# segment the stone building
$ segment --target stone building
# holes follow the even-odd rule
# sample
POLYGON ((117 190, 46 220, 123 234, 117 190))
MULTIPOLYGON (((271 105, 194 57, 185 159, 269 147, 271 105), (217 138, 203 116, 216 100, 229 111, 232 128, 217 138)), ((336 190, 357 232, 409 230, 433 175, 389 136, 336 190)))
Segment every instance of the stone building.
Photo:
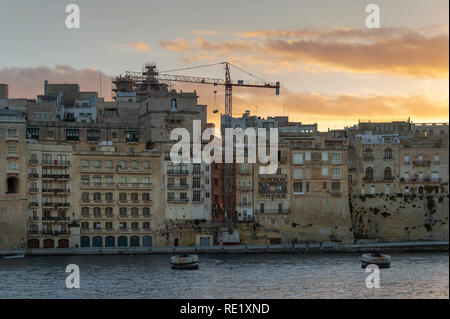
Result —
POLYGON ((0 249, 22 248, 26 247, 27 233, 27 187, 26 164, 26 122, 24 113, 20 110, 4 109, 0 109, 0 149, 3 150, 0 157, 0 249))

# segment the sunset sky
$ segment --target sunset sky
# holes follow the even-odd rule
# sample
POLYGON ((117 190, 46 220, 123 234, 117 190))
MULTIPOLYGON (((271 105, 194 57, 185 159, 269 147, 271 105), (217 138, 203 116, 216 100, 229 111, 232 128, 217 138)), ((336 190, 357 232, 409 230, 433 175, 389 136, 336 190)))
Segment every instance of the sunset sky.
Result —
MULTIPOLYGON (((261 116, 289 115, 292 120, 319 124, 320 131, 355 124, 359 120, 391 120, 411 118, 415 122, 449 122, 449 0, 359 1, 355 0, 303 1, 230 0, 226 1, 203 0, 181 1, 53 0, 28 1, 16 0, 1 0, 0 5, 0 83, 9 83, 10 97, 34 97, 43 92, 43 81, 80 83, 81 89, 99 91, 101 71, 102 75, 102 94, 107 101, 111 99, 111 77, 128 71, 140 71, 144 62, 156 62, 160 71, 228 61, 264 79, 281 82, 281 94, 276 96, 274 90, 246 88, 233 89, 233 116, 240 116, 246 109, 261 116), (65 25, 65 6, 70 3, 79 4, 81 12, 81 29, 67 29, 65 25), (380 6, 380 29, 367 29, 365 8, 371 2, 380 6)), ((218 122, 218 114, 211 113, 215 109, 224 112, 223 89, 204 85, 184 85, 179 83, 174 87, 185 90, 196 90, 199 96, 199 103, 209 105, 208 120, 218 122), (215 101, 213 90, 218 90, 215 101)), ((222 66, 179 72, 182 74, 224 78, 222 66)), ((253 80, 247 75, 233 68, 231 75, 233 79, 253 80)))

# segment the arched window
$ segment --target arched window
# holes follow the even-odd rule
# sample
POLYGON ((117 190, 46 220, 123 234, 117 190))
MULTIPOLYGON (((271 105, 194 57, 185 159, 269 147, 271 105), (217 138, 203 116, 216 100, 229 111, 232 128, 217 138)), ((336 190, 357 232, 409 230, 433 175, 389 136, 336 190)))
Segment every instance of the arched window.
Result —
POLYGON ((119 196, 119 200, 122 201, 126 201, 127 199, 127 194, 125 193, 120 193, 119 196))
POLYGON ((392 169, 390 167, 386 167, 384 170, 384 179, 387 180, 392 180, 392 169))
POLYGON ((177 101, 174 97, 171 101, 171 110, 172 112, 176 112, 177 110, 177 101))
POLYGON ((136 201, 138 200, 138 193, 131 193, 131 200, 136 201))
POLYGON ((89 208, 87 207, 82 207, 82 211, 81 209, 82 215, 84 217, 88 217, 89 215, 89 208))
POLYGON ((8 177, 7 180, 7 191, 6 193, 10 194, 14 194, 19 192, 19 180, 15 177, 8 177))
POLYGON ((148 193, 144 193, 142 194, 142 198, 145 202, 146 201, 150 200, 150 194, 148 193))
POLYGON ((93 212, 94 212, 94 216, 96 217, 100 217, 101 215, 101 211, 100 207, 94 207, 93 212))
POLYGON ((111 207, 106 207, 105 210, 105 216, 108 217, 113 217, 113 208, 111 207))
POLYGON ((81 228, 85 230, 88 230, 89 228, 89 223, 87 222, 82 222, 81 224, 81 228))
POLYGON ((372 160, 373 158, 373 152, 371 148, 366 148, 364 149, 363 158, 365 160, 372 160))
POLYGON ((143 209, 142 213, 144 217, 149 217, 150 215, 150 208, 146 207, 144 208, 143 209))
POLYGON ((121 207, 119 211, 120 216, 123 216, 121 217, 127 216, 127 208, 123 207, 121 207))
POLYGON ((134 207, 132 208, 131 209, 131 215, 134 217, 138 217, 138 208, 134 207))
POLYGON ((113 193, 109 192, 105 194, 105 199, 108 201, 112 201, 113 199, 113 193))
POLYGON ((384 151, 384 159, 391 159, 393 158, 392 149, 390 148, 386 148, 384 151))
POLYGON ((94 200, 101 200, 101 193, 99 192, 94 192, 93 196, 94 200))
POLYGON ((374 176, 373 168, 369 167, 367 168, 366 168, 364 180, 373 180, 373 174, 374 176))
POLYGON ((89 201, 89 193, 87 192, 83 192, 82 195, 82 200, 85 201, 89 201))

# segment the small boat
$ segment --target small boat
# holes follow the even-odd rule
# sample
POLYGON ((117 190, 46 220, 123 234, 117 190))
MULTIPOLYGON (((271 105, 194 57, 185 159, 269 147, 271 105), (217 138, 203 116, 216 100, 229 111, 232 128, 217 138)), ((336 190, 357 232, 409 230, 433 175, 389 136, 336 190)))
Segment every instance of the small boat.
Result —
POLYGON ((2 256, 3 259, 15 259, 24 258, 25 256, 25 254, 18 254, 14 255, 2 256))
POLYGON ((377 265, 380 268, 390 268, 391 258, 391 256, 379 253, 380 252, 372 252, 374 253, 366 254, 362 255, 361 261, 362 267, 362 268, 366 268, 368 265, 373 264, 377 265))
POLYGON ((199 268, 198 261, 198 256, 196 255, 184 254, 180 255, 179 255, 171 257, 170 260, 171 265, 172 269, 189 270, 194 270, 199 268))

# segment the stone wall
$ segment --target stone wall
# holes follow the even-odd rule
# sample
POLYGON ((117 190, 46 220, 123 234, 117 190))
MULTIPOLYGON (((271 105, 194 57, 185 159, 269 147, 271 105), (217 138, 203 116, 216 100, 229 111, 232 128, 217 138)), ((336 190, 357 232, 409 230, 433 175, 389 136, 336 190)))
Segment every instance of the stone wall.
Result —
POLYGON ((375 194, 362 196, 354 195, 350 199, 352 221, 355 238, 379 239, 388 241, 411 240, 449 240, 449 198, 448 194, 434 194, 412 195, 397 194, 391 195, 375 194))
POLYGON ((25 205, 25 199, 21 198, 16 195, 8 195, 12 197, 7 199, 5 195, 0 201, 0 249, 26 248, 27 230, 27 211, 25 205))

